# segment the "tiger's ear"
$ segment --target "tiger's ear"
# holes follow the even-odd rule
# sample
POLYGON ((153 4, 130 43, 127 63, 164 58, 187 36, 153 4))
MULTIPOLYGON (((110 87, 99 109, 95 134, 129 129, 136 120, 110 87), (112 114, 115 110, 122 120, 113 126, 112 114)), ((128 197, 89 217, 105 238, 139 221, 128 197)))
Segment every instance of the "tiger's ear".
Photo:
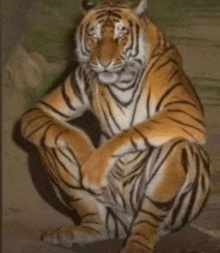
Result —
POLYGON ((130 7, 134 13, 138 16, 141 16, 147 13, 148 1, 149 0, 142 0, 138 3, 132 4, 130 7))
POLYGON ((85 13, 86 13, 90 10, 94 8, 96 5, 92 2, 88 0, 82 0, 81 3, 82 8, 85 13))

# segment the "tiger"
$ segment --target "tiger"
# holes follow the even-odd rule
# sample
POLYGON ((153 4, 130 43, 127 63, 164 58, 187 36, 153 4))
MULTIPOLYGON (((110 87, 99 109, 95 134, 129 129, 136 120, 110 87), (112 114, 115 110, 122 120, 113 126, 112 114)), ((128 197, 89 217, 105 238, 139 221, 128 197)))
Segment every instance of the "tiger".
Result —
POLYGON ((210 159, 203 146, 206 141, 206 127, 204 121, 204 110, 195 89, 184 71, 182 57, 175 45, 167 39, 158 25, 153 22, 148 12, 147 0, 133 3, 129 2, 104 2, 97 5, 84 0, 82 4, 84 16, 76 32, 76 54, 78 58, 78 65, 62 84, 48 94, 38 103, 21 116, 21 134, 37 147, 43 164, 53 182, 54 186, 66 195, 65 202, 70 210, 76 210, 81 220, 80 225, 72 224, 44 232, 41 238, 46 243, 72 249, 76 245, 86 245, 98 241, 123 239, 124 243, 119 253, 153 253, 160 237, 179 230, 198 216, 207 201, 210 191, 210 159), (87 111, 91 111, 100 124, 100 140, 97 148, 85 130, 69 123, 72 119, 77 119, 87 111))

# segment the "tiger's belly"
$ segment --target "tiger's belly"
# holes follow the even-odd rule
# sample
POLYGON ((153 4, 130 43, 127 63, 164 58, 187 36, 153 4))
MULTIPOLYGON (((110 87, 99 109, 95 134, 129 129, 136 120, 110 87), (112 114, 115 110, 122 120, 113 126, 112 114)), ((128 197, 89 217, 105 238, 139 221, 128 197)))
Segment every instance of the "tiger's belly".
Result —
POLYGON ((141 199, 144 193, 147 179, 146 176, 146 158, 149 151, 141 151, 143 152, 138 152, 127 154, 120 158, 112 169, 108 176, 108 185, 101 196, 98 197, 98 201, 102 203, 107 207, 109 207, 113 210, 118 213, 126 214, 132 215, 136 212, 141 199))

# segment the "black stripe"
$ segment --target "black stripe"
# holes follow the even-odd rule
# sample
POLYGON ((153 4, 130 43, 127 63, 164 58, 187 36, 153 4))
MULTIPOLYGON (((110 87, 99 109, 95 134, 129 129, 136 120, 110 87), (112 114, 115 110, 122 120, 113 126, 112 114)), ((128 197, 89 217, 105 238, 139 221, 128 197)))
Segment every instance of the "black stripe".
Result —
MULTIPOLYGON (((162 53, 158 53, 154 55, 152 55, 151 60, 152 60, 157 56, 158 56, 157 58, 149 69, 146 76, 149 76, 150 71, 152 70, 159 60, 161 60, 162 57, 163 59, 164 53, 165 55, 168 51, 173 49, 174 47, 175 49, 175 46, 171 44, 172 45, 168 48, 165 48, 165 49, 162 53)), ((176 62, 175 62, 176 64, 178 63, 176 62)))
POLYGON ((203 156, 203 154, 202 154, 200 149, 198 149, 198 151, 202 160, 203 165, 209 177, 211 177, 210 166, 210 161, 209 160, 207 161, 203 156))
MULTIPOLYGON (((138 79, 138 75, 135 81, 134 81, 135 83, 135 87, 134 85, 135 89, 134 88, 133 93, 130 100, 127 102, 123 102, 118 99, 117 95, 113 94, 115 93, 113 91, 112 93, 111 86, 107 86, 108 89, 110 93, 116 101, 117 102, 122 105, 126 107, 132 102, 135 96, 134 96, 137 90, 138 90, 139 84, 141 84, 141 82, 140 81, 143 75, 143 71, 144 72, 143 70, 138 79)), ((123 98, 124 96, 126 97, 125 93, 124 95, 123 93, 123 98)), ((139 96, 141 92, 142 91, 140 91, 139 96)))
POLYGON ((148 215, 154 219, 154 220, 158 222, 162 222, 166 216, 164 215, 160 216, 156 215, 153 213, 149 211, 142 209, 139 211, 147 215, 148 215))
POLYGON ((70 117, 64 114, 53 107, 47 103, 42 101, 40 103, 42 104, 51 110, 55 113, 67 119, 71 118, 70 117))
POLYGON ((170 82, 177 73, 179 73, 179 70, 178 69, 174 71, 172 75, 171 75, 167 81, 168 82, 170 82))
MULTIPOLYGON (((45 126, 49 124, 47 123, 51 123, 51 119, 45 122, 41 125, 35 129, 25 137, 27 138, 27 139, 31 137, 29 136, 31 136, 38 131, 44 127, 45 126)), ((52 124, 54 124, 53 122, 52 124)))
POLYGON ((132 128, 144 139, 144 142, 146 146, 147 147, 151 146, 148 141, 146 136, 143 135, 145 134, 143 134, 135 127, 132 128))
POLYGON ((148 184, 150 184, 150 183, 153 179, 154 177, 157 173, 163 164, 166 160, 167 158, 173 150, 179 143, 183 142, 183 140, 178 140, 180 141, 177 141, 173 144, 172 145, 169 150, 164 157, 160 163, 157 167, 153 174, 152 173, 150 180, 149 178, 148 184))
POLYGON ((116 10, 121 12, 122 10, 120 9, 124 9, 128 7, 126 6, 121 3, 122 4, 109 2, 104 2, 104 3, 97 7, 97 12, 100 10, 108 8, 111 8, 115 10, 115 8, 117 8, 116 10))
POLYGON ((154 224, 147 220, 141 220, 137 222, 134 224, 135 227, 141 224, 144 224, 145 223, 151 226, 151 227, 158 228, 159 227, 158 224, 154 224))
POLYGON ((175 104, 186 104, 191 106, 197 109, 198 109, 196 105, 186 100, 180 100, 176 101, 170 102, 164 105, 164 107, 175 104))
POLYGON ((130 35, 131 33, 131 42, 129 47, 125 50, 125 54, 127 54, 128 51, 131 50, 134 42, 134 37, 132 27, 133 29, 133 22, 130 20, 129 19, 129 23, 131 30, 130 28, 131 32, 130 35))
POLYGON ((132 137, 129 137, 131 143, 135 151, 137 151, 137 145, 134 141, 132 137))
POLYGON ((108 118, 104 110, 104 108, 102 108, 102 110, 105 120, 110 131, 112 135, 116 135, 115 134, 111 126, 108 118))
POLYGON ((67 95, 65 89, 65 82, 62 86, 61 84, 61 90, 62 96, 68 108, 72 109, 70 110, 75 110, 75 109, 74 105, 73 107, 70 101, 70 99, 67 95))
POLYGON ((111 140, 111 136, 107 133, 104 131, 101 132, 101 133, 104 137, 105 135, 105 138, 109 140, 110 138, 111 140))
POLYGON ((127 235, 129 234, 129 232, 126 226, 118 216, 117 217, 113 211, 112 212, 110 208, 107 208, 111 214, 115 221, 116 223, 116 218, 122 226, 124 230, 127 235))
MULTIPOLYGON (((124 87, 120 87, 115 84, 111 84, 112 86, 121 91, 127 91, 135 87, 137 78, 137 76, 135 81, 134 79, 134 81, 130 86, 126 86, 126 85, 124 87)), ((126 84, 126 82, 127 81, 123 81, 123 84, 126 84)), ((127 83, 130 83, 130 79, 129 81, 127 83)))
POLYGON ((149 89, 147 99, 147 118, 149 119, 151 117, 150 114, 150 101, 151 93, 151 89, 149 86, 149 89))
POLYGON ((173 59, 170 58, 162 64, 157 67, 154 71, 155 72, 159 71, 159 70, 171 62, 175 62, 176 63, 173 59))
POLYGON ((118 193, 121 198, 123 205, 124 210, 125 210, 126 212, 127 208, 126 202, 121 192, 118 192, 118 193))
POLYGON ((87 220, 89 221, 82 221, 82 223, 80 225, 84 226, 86 224, 91 224, 98 225, 102 225, 102 223, 97 221, 91 220, 87 220))
POLYGON ((118 95, 117 97, 114 92, 113 93, 110 87, 111 86, 107 86, 108 89, 111 95, 114 99, 114 100, 125 107, 126 107, 132 102, 133 98, 133 95, 130 101, 126 102, 121 101, 118 99, 118 95))
POLYGON ((130 125, 131 127, 133 124, 133 123, 136 113, 138 103, 140 98, 142 94, 142 90, 141 90, 136 99, 135 104, 133 111, 132 117, 130 125))
POLYGON ((188 172, 189 168, 189 161, 187 152, 185 148, 182 149, 181 158, 181 163, 186 174, 188 172))
MULTIPOLYGON (((125 187, 129 184, 135 179, 137 178, 137 174, 135 174, 135 175, 131 177, 125 181, 123 183, 123 187, 125 187)), ((131 201, 131 197, 130 199, 130 203, 131 205, 133 210, 135 210, 135 209, 131 201)))
POLYGON ((169 200, 165 202, 155 201, 151 199, 151 198, 146 195, 145 194, 145 198, 146 198, 155 206, 159 209, 166 212, 170 210, 172 208, 174 201, 176 197, 176 196, 170 200, 169 200))
POLYGON ((198 188, 198 183, 199 173, 201 168, 198 154, 196 154, 196 178, 193 186, 191 198, 189 204, 187 208, 187 211, 184 217, 182 222, 183 226, 186 224, 189 219, 190 214, 191 215, 194 204, 196 199, 198 188))
POLYGON ((123 175, 118 171, 117 172, 114 168, 111 172, 111 174, 115 179, 120 180, 121 179, 123 175))
POLYGON ((139 232, 136 232, 131 235, 136 236, 134 235, 139 236, 140 236, 144 238, 147 242, 151 243, 150 239, 144 234, 139 232))
POLYGON ((202 173, 201 179, 201 183, 203 192, 206 190, 205 185, 204 173, 203 175, 202 173))
POLYGON ((209 188, 205 198, 200 208, 196 214, 195 213, 194 219, 198 217, 201 212, 206 204, 211 192, 211 189, 209 188))
POLYGON ((202 152, 202 156, 205 156, 208 163, 210 164, 210 160, 209 156, 206 151, 202 148, 201 147, 201 146, 198 147, 200 148, 199 151, 202 152))
MULTIPOLYGON (((136 212, 136 209, 134 205, 133 204, 133 199, 135 188, 135 184, 134 184, 130 192, 130 198, 129 199, 131 207, 134 212, 136 212)), ((129 183, 135 178, 137 178, 136 174, 135 176, 134 176, 129 180, 128 180, 122 184, 124 185, 122 186, 125 186, 129 183)), ((135 199, 136 201, 136 198, 135 199)))
POLYGON ((60 133, 56 135, 55 139, 55 143, 58 147, 58 142, 57 144, 59 137, 60 139, 60 136, 67 132, 69 132, 69 130, 63 130, 61 131, 60 132, 60 133))
MULTIPOLYGON (((41 151, 40 153, 41 155, 44 159, 47 164, 47 166, 48 166, 53 169, 52 170, 53 171, 49 170, 47 168, 47 172, 51 175, 49 176, 54 176, 52 173, 52 171, 54 172, 54 167, 52 163, 51 164, 51 160, 52 159, 48 158, 48 153, 49 153, 48 149, 44 146, 43 146, 40 151, 41 151)), ((53 158, 52 161, 54 162, 53 158)))
MULTIPOLYGON (((59 180, 68 187, 72 189, 81 189, 81 187, 78 187, 71 185, 62 178, 59 172, 59 169, 57 167, 56 160, 55 160, 53 155, 51 154, 50 153, 48 149, 45 148, 45 151, 50 154, 50 155, 54 163, 54 166, 52 166, 53 171, 55 169, 56 169, 57 175, 59 180)), ((52 148, 51 150, 53 150, 52 148)), ((57 178, 56 179, 57 181, 57 178)))
POLYGON ((112 196, 114 201, 117 203, 116 198, 116 196, 117 192, 116 194, 115 189, 112 184, 111 185, 110 183, 108 188, 112 196), (113 189, 112 190, 112 188, 113 188, 113 189))
POLYGON ((191 118, 195 120, 199 123, 204 127, 206 127, 203 122, 203 121, 193 116, 185 111, 178 109, 168 109, 167 111, 172 113, 173 112, 181 113, 185 114, 191 118))
POLYGON ((102 12, 98 15, 96 16, 96 20, 100 20, 101 18, 106 17, 106 13, 104 11, 102 12))
POLYGON ((116 101, 115 101, 118 108, 119 108, 123 115, 125 115, 125 113, 122 106, 116 101))
POLYGON ((117 164, 114 166, 121 172, 119 173, 123 173, 124 172, 122 168, 117 164))
POLYGON ((82 224, 83 228, 86 228, 93 231, 94 232, 99 235, 100 233, 100 231, 89 226, 87 226, 83 224, 83 226, 82 224))
POLYGON ((142 248, 146 248, 149 252, 149 249, 152 253, 153 251, 153 249, 152 249, 146 245, 142 243, 137 240, 131 240, 130 243, 134 243, 139 244, 137 245, 144 247, 142 248))
POLYGON ((58 148, 58 151, 72 163, 76 161, 72 159, 69 157, 69 156, 64 153, 62 149, 58 148))
POLYGON ((167 97, 168 97, 171 92, 178 87, 183 85, 183 83, 177 83, 171 87, 167 90, 166 91, 161 97, 158 102, 155 109, 156 111, 157 112, 158 112, 162 103, 165 99, 167 97))
POLYGON ((126 173, 126 177, 132 176, 131 175, 139 170, 145 165, 146 159, 145 157, 136 164, 135 165, 132 170, 132 171, 127 174, 126 173))
POLYGON ((116 220, 115 225, 115 235, 114 239, 117 239, 119 235, 119 232, 118 223, 116 220))
POLYGON ((154 162, 153 166, 154 166, 158 159, 161 154, 163 147, 164 146, 160 146, 157 154, 154 160, 154 162))
MULTIPOLYGON (((81 102, 83 103, 83 99, 81 91, 78 85, 78 83, 76 79, 75 73, 73 73, 71 77, 71 86, 74 93, 81 102)), ((82 69, 80 69, 77 71, 80 79, 81 81, 83 78, 84 73, 82 73, 82 69)))
POLYGON ((57 125, 52 122, 53 123, 49 124, 50 125, 45 128, 47 129, 45 129, 43 134, 40 140, 40 144, 41 146, 45 146, 45 140, 47 133, 50 129, 51 127, 57 125))
MULTIPOLYGON (((71 203, 74 203, 82 200, 82 198, 73 198, 75 199, 71 198, 71 201, 70 199, 71 203)), ((80 216, 80 218, 81 218, 81 217, 80 216)))
MULTIPOLYGON (((139 151, 135 157, 131 160, 127 162, 126 162, 126 166, 127 165, 133 162, 139 158, 142 154, 142 153, 144 153, 139 151)), ((120 162, 124 164, 125 164, 125 163, 122 162, 120 158, 120 162)))
POLYGON ((77 163, 78 171, 79 175, 79 179, 80 187, 82 187, 82 178, 83 176, 81 170, 81 166, 77 158, 72 150, 68 147, 67 148, 67 149, 73 157, 75 162, 77 163))
POLYGON ((97 213, 94 213, 89 212, 85 214, 80 216, 81 219, 83 219, 90 216, 96 216, 94 215, 98 216, 100 215, 96 212, 97 213))
POLYGON ((108 102, 105 97, 105 102, 106 102, 109 113, 109 114, 115 125, 120 131, 121 129, 121 127, 120 127, 115 119, 110 107, 109 103, 108 102))
POLYGON ((204 131, 192 125, 184 123, 180 121, 175 119, 168 116, 166 117, 173 121, 180 124, 185 126, 190 127, 204 134, 204 131))
POLYGON ((136 24, 136 41, 135 54, 132 56, 135 57, 138 55, 139 51, 139 25, 136 24))
POLYGON ((177 215, 178 215, 181 208, 183 204, 184 200, 184 199, 189 193, 190 191, 191 193, 191 187, 189 187, 188 191, 182 194, 178 201, 178 205, 176 207, 173 211, 173 213, 172 217, 171 222, 170 221, 171 227, 172 227, 176 221, 177 215))
POLYGON ((54 156, 57 161, 61 166, 65 172, 67 172, 71 177, 72 175, 72 178, 78 181, 76 177, 68 170, 64 164, 59 158, 54 148, 52 151, 52 152, 54 156))
POLYGON ((29 120, 25 126, 24 130, 23 131, 25 134, 26 130, 30 124, 36 120, 37 120, 41 118, 49 118, 49 116, 47 115, 41 115, 37 117, 30 120, 30 122, 29 120))
POLYGON ((189 148, 192 156, 194 156, 195 153, 192 147, 192 145, 190 145, 189 148))
POLYGON ((183 131, 189 135, 189 137, 190 135, 192 139, 196 142, 197 142, 197 140, 193 135, 183 128, 181 128, 182 130, 183 131))
POLYGON ((47 147, 42 147, 41 152, 42 150, 41 155, 41 159, 43 156, 43 159, 46 164, 47 171, 49 175, 52 180, 56 185, 60 185, 60 182, 59 184, 58 180, 59 177, 55 171, 54 165, 53 166, 52 162, 55 163, 54 162, 53 158, 51 163, 51 156, 48 149, 45 148, 47 147), (48 154, 48 152, 50 157, 49 159, 48 154), (42 151, 43 150, 45 151, 42 151))
MULTIPOLYGON (((80 31, 80 46, 81 52, 83 56, 88 56, 86 52, 84 51, 83 46, 84 41, 83 30, 84 26, 82 25, 81 24, 80 31)), ((87 26, 88 28, 88 25, 87 26)))

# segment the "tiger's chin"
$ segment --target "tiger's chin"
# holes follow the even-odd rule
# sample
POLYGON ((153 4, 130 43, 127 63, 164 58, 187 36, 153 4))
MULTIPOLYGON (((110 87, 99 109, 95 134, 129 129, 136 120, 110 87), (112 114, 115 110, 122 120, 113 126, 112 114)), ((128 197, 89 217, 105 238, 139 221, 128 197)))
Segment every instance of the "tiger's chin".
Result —
POLYGON ((117 82, 119 78, 119 75, 116 73, 114 73, 105 71, 103 72, 102 72, 98 74, 98 78, 101 83, 108 84, 112 84, 117 82))

